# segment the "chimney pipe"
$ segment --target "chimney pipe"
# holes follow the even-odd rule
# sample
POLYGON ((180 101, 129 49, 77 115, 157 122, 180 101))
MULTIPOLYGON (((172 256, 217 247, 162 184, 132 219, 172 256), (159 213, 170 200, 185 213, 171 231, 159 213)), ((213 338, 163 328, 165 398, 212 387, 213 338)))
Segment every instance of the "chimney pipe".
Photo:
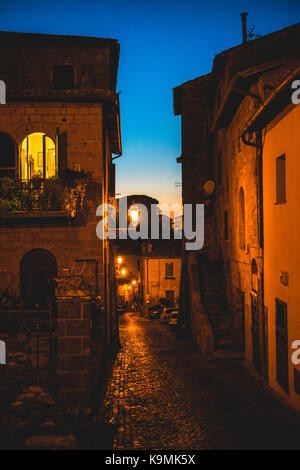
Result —
POLYGON ((242 19, 242 28, 243 40, 243 44, 247 43, 247 19, 248 13, 241 13, 240 15, 242 19))

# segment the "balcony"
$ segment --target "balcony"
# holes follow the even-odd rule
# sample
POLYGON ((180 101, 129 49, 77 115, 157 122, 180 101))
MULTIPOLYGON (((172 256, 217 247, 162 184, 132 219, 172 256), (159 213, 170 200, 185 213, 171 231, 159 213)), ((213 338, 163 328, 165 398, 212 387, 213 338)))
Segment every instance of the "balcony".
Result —
POLYGON ((88 180, 88 175, 84 175, 70 170, 68 174, 69 177, 45 179, 36 178, 27 181, 23 181, 6 177, 0 179, 0 220, 14 220, 27 218, 32 219, 49 218, 58 219, 56 218, 73 219, 79 215, 83 208, 88 180), (78 173, 81 177, 74 178, 74 173, 78 173))

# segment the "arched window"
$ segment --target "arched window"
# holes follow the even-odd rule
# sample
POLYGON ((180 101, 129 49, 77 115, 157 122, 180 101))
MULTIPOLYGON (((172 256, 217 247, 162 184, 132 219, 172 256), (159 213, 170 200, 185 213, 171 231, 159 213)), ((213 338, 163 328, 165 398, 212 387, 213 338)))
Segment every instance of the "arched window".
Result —
POLYGON ((51 138, 44 133, 37 132, 29 135, 24 139, 21 145, 20 164, 20 177, 24 180, 29 180, 36 177, 45 178, 50 178, 57 177, 57 160, 55 144, 51 138))
POLYGON ((241 186, 239 193, 239 245, 240 249, 245 250, 245 202, 244 191, 242 187, 241 186))
POLYGON ((6 177, 4 176, 15 177, 15 144, 11 137, 7 133, 0 132, 0 177, 6 177))
POLYGON ((253 291, 258 292, 258 267, 255 259, 252 259, 251 264, 251 281, 252 289, 253 291))

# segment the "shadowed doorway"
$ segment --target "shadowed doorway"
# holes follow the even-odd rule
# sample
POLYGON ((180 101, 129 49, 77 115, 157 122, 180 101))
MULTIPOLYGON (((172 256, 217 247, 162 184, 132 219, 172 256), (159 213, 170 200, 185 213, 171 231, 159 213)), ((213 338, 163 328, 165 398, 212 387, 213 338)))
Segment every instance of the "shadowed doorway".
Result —
POLYGON ((21 261, 20 268, 20 280, 21 294, 24 304, 30 306, 47 306, 49 303, 49 296, 50 292, 49 285, 49 280, 53 277, 57 275, 57 264, 54 255, 45 249, 34 249, 25 254, 21 261))

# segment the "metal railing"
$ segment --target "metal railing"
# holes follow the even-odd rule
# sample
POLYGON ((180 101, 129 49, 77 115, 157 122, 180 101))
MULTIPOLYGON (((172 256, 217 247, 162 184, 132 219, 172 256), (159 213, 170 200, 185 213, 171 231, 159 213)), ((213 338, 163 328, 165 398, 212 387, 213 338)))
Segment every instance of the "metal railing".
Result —
POLYGON ((77 188, 72 188, 65 186, 63 181, 59 179, 43 179, 35 178, 29 181, 13 180, 2 181, 0 187, 0 214, 8 215, 12 215, 18 212, 56 211, 63 211, 75 215, 83 206, 84 193, 77 188))
POLYGON ((45 381, 50 387, 55 385, 57 364, 57 322, 52 308, 37 309, 8 310, 10 321, 14 323, 17 330, 18 337, 22 338, 22 342, 24 350, 29 356, 37 378, 39 380, 45 381))

